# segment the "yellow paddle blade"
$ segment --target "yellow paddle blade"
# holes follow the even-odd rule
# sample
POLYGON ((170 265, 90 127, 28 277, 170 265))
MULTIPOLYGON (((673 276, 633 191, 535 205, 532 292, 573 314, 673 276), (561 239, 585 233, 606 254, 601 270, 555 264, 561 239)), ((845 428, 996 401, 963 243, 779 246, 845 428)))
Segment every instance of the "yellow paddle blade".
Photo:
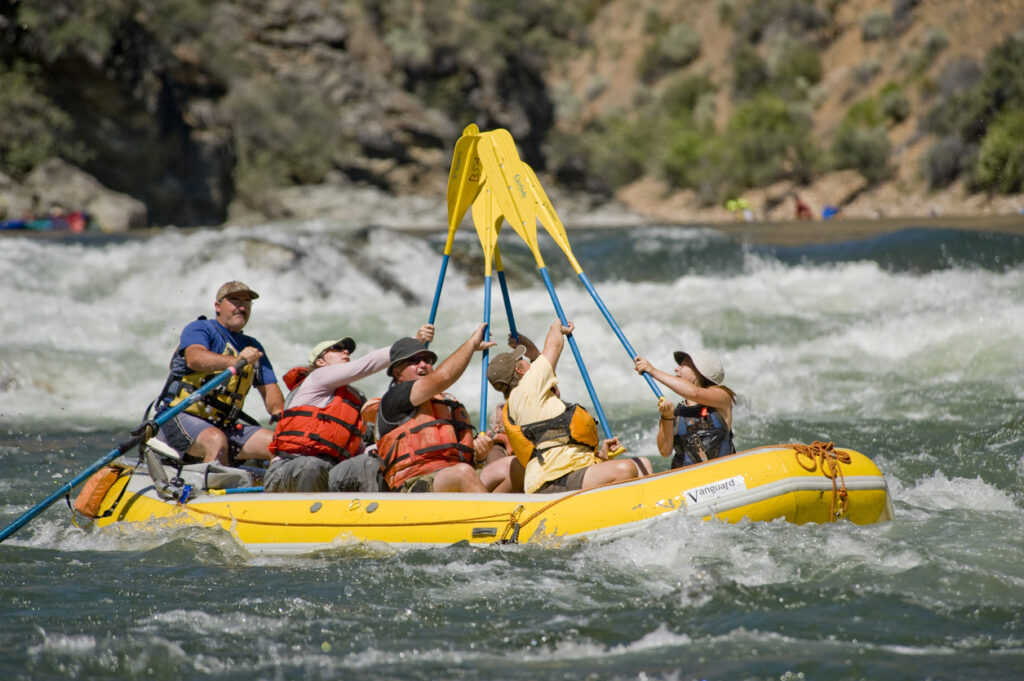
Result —
POLYGON ((582 270, 571 249, 566 231, 543 187, 532 168, 527 163, 522 163, 529 187, 537 205, 540 221, 552 238, 564 252, 570 264, 578 275, 582 270))
POLYGON ((536 213, 536 204, 528 190, 522 164, 510 134, 505 130, 499 129, 481 134, 477 152, 482 163, 487 184, 492 190, 501 212, 518 235, 527 243, 534 255, 539 267, 544 266, 537 242, 536 213))
POLYGON ((492 268, 492 259, 496 251, 498 232, 504 219, 496 200, 493 191, 484 180, 482 188, 472 206, 472 218, 484 253, 485 265, 485 276, 490 276, 492 268))
POLYGON ((444 253, 449 255, 456 230, 480 190, 482 175, 482 168, 476 151, 479 140, 477 125, 467 126, 462 137, 457 141, 453 154, 447 189, 448 226, 449 230, 444 253))

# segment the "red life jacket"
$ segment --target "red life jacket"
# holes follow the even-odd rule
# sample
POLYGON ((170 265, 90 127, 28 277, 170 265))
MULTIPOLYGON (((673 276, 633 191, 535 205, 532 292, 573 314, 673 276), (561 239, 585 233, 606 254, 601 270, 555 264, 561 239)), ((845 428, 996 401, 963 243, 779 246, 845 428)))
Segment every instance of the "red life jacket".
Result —
MULTIPOLYGON (((351 458, 359 452, 366 427, 359 412, 366 397, 356 389, 346 385, 338 388, 325 408, 302 405, 286 408, 277 424, 274 437, 268 448, 273 455, 279 452, 297 455, 325 456, 340 460, 351 458)), ((287 373, 284 380, 290 389, 294 389, 309 375, 307 367, 296 367, 287 373)))
POLYGON ((386 483, 393 489, 399 489, 407 479, 428 474, 440 469, 462 462, 472 464, 474 459, 473 438, 473 428, 467 411, 464 406, 448 394, 442 394, 440 399, 434 397, 419 406, 416 415, 397 426, 378 439, 378 454, 383 461, 386 483))

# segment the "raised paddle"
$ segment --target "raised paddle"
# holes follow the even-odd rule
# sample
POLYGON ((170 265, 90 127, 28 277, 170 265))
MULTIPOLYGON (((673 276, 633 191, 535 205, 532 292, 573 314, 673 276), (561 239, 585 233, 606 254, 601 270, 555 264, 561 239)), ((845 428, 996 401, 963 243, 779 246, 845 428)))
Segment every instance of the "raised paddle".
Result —
MULTIPOLYGON (((559 246, 610 326, 626 350, 632 360, 636 360, 637 354, 576 259, 571 249, 565 228, 554 209, 535 173, 527 164, 522 163, 530 190, 536 200, 540 221, 552 238, 559 246)), ((659 399, 663 399, 663 394, 650 375, 644 371, 643 376, 654 393, 659 399)))
MULTIPOLYGON (((495 191, 495 195, 505 217, 516 232, 527 244, 533 253, 539 270, 562 326, 568 323, 540 252, 537 240, 536 200, 529 188, 525 172, 525 164, 520 160, 513 141, 507 130, 499 129, 482 134, 478 150, 488 184, 495 191), (500 181, 503 191, 496 186, 500 181)), ((598 421, 607 439, 613 437, 594 387, 574 337, 569 333, 567 339, 594 407, 598 421)))
MULTIPOLYGON (((493 191, 487 186, 485 178, 483 186, 472 206, 472 218, 484 253, 484 308, 483 321, 487 326, 483 341, 490 341, 490 321, 492 278, 492 263, 497 239, 498 229, 503 218, 500 214, 494 215, 493 191)), ((486 431, 487 411, 487 395, 488 389, 487 372, 489 360, 489 349, 484 349, 482 353, 482 365, 479 430, 486 431)))
POLYGON ((511 336, 518 342, 518 337, 507 282, 505 277, 499 248, 497 244, 497 239, 505 219, 498 204, 493 192, 486 187, 486 177, 484 181, 485 188, 481 195, 486 192, 488 196, 487 202, 475 201, 473 205, 473 218, 475 224, 489 224, 493 226, 494 234, 494 267, 496 271, 502 294, 504 306, 511 336))
POLYGON ((441 265, 428 321, 430 325, 434 323, 455 234, 463 218, 480 190, 481 182, 481 166, 475 150, 479 140, 479 130, 475 124, 470 124, 464 130, 454 149, 447 188, 448 232, 441 265))
MULTIPOLYGON (((79 484, 115 459, 152 436, 149 432, 151 422, 144 422, 132 432, 132 437, 119 445, 109 453, 95 462, 80 474, 68 482, 5 528, 0 533, 0 543, 18 530, 63 496, 67 495, 79 484)), ((240 358, 233 366, 218 374, 178 404, 158 414, 153 420, 152 424, 158 427, 189 407, 217 387, 229 379, 244 367, 247 361, 240 358)))

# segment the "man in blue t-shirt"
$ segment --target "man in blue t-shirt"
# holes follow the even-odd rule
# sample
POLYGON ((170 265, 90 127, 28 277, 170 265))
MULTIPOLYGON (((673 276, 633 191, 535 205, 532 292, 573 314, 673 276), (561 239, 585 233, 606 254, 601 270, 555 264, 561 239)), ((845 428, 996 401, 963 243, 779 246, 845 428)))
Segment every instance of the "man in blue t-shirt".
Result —
POLYGON ((241 281, 230 281, 221 286, 217 293, 215 304, 216 319, 201 317, 183 328, 178 347, 171 361, 171 372, 157 409, 165 409, 182 401, 206 381, 232 366, 240 356, 248 365, 227 382, 161 426, 158 437, 192 460, 227 464, 246 459, 270 459, 269 447, 274 431, 258 426, 241 411, 248 389, 253 386, 261 394, 268 413, 274 416, 282 411, 284 400, 271 364, 259 341, 241 332, 250 317, 252 301, 260 296, 241 281))

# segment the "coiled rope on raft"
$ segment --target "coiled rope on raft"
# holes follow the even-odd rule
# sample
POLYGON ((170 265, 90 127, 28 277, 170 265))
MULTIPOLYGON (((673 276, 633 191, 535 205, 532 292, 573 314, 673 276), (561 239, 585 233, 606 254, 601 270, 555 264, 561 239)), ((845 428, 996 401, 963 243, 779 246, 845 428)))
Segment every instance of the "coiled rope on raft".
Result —
POLYGON ((849 499, 841 464, 850 464, 852 460, 848 452, 835 450, 833 442, 815 441, 808 445, 794 443, 792 447, 798 464, 807 471, 812 472, 820 468, 823 475, 832 480, 832 497, 830 507, 830 522, 848 515, 849 499))

